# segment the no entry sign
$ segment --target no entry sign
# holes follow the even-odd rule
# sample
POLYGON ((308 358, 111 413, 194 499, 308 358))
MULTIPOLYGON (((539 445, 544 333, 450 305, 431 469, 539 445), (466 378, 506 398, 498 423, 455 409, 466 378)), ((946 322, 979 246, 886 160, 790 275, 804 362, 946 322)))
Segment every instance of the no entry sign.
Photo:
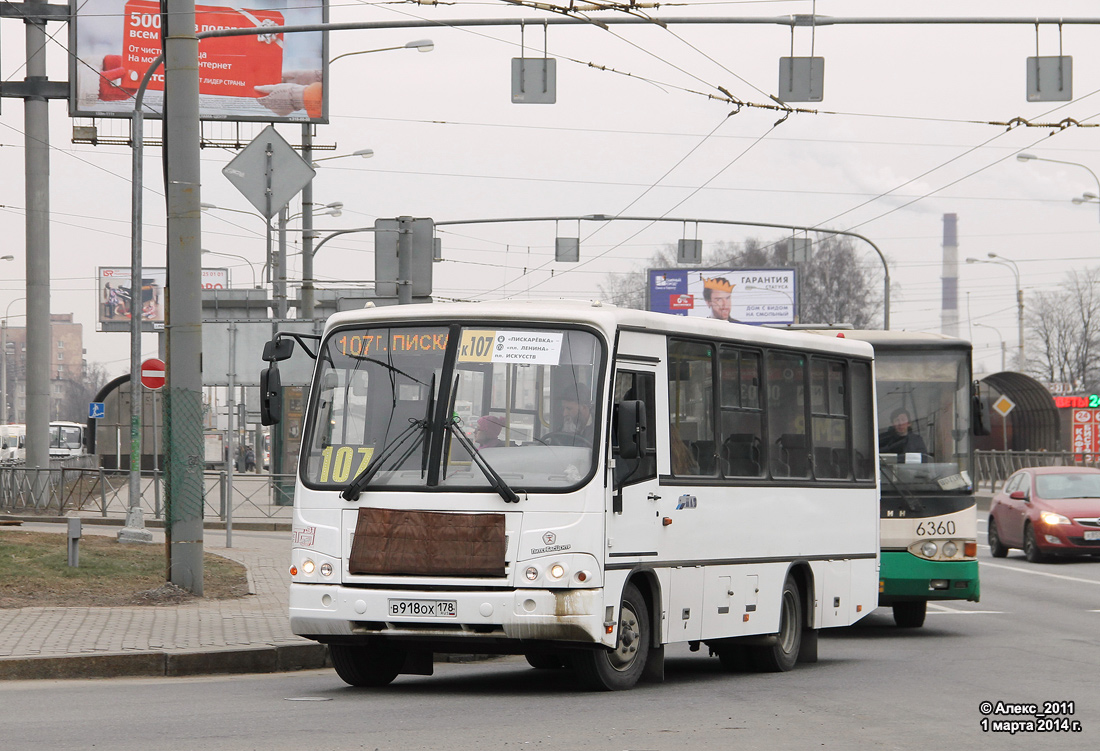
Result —
POLYGON ((165 384, 166 379, 165 374, 165 363, 161 360, 157 358, 150 358, 141 363, 140 379, 143 386, 152 390, 157 390, 162 388, 165 384))

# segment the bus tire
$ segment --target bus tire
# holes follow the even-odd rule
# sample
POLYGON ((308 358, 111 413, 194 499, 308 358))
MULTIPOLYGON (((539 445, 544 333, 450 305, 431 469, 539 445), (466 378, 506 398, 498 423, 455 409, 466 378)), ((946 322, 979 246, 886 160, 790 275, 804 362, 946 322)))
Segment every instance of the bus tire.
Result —
POLYGON ((610 691, 630 689, 637 683, 643 673, 650 650, 651 632, 650 614, 645 601, 637 587, 628 583, 623 591, 619 612, 619 623, 617 633, 617 643, 614 649, 600 648, 575 652, 571 658, 572 666, 582 684, 593 690, 610 691))
POLYGON ((802 599, 798 584, 789 576, 784 585, 781 598, 779 630, 775 644, 766 646, 756 645, 748 647, 748 655, 753 668, 758 672, 785 672, 791 670, 796 665, 800 649, 803 626, 802 599))
POLYGON ((892 607, 895 624, 899 627, 904 628, 917 628, 923 626, 925 620, 927 609, 927 600, 896 602, 892 607))
POLYGON ((1002 542, 997 529, 994 517, 991 515, 988 520, 987 531, 988 544, 990 549, 991 556, 995 558, 1003 558, 1007 556, 1009 549, 1002 542))
POLYGON ((547 652, 529 652, 525 654, 526 660, 531 667, 536 669, 545 670, 562 669, 565 665, 563 657, 559 654, 547 652))
POLYGON ((406 651, 399 649, 374 646, 330 644, 329 650, 333 665, 339 677, 347 684, 357 687, 382 687, 391 683, 399 673, 406 659, 406 651))

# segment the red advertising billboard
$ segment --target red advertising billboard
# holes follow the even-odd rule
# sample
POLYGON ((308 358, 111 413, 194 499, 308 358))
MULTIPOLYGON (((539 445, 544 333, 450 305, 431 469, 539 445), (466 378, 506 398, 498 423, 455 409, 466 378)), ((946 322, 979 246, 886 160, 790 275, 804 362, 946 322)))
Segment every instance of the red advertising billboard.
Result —
MULTIPOLYGON (((200 40, 198 53, 200 116, 205 119, 284 122, 289 121, 327 122, 327 103, 324 97, 327 40, 323 32, 215 37, 200 40)), ((131 117, 135 95, 145 74, 162 52, 160 4, 154 0, 83 0, 73 3, 71 84, 70 111, 73 116, 131 117)), ((289 3, 284 0, 245 0, 233 5, 195 5, 197 32, 225 29, 259 29, 289 25, 320 24, 327 18, 327 9, 322 0, 303 0, 289 3)), ((163 105, 164 73, 162 65, 151 77, 144 96, 146 116, 159 117, 163 105)))

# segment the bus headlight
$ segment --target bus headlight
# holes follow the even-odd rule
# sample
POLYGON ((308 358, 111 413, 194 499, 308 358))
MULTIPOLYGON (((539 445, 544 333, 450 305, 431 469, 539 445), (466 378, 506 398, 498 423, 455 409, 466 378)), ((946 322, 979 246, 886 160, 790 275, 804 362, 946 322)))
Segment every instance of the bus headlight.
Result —
POLYGON ((302 564, 302 572, 306 575, 312 575, 315 570, 315 565, 312 560, 306 559, 302 564))
POLYGON ((565 569, 560 563, 556 563, 551 566, 549 570, 549 574, 552 578, 556 580, 561 579, 565 573, 565 569))
POLYGON ((935 542, 928 541, 923 543, 920 548, 921 553, 928 558, 934 558, 939 549, 935 542))
POLYGON ((952 541, 948 541, 943 544, 942 548, 942 552, 943 556, 948 557, 955 557, 958 552, 958 546, 952 541))
POLYGON ((319 570, 323 576, 328 577, 332 575, 333 569, 330 563, 326 562, 320 565, 319 570))
POLYGON ((533 581, 538 578, 538 569, 533 566, 526 568, 525 575, 527 579, 533 581))

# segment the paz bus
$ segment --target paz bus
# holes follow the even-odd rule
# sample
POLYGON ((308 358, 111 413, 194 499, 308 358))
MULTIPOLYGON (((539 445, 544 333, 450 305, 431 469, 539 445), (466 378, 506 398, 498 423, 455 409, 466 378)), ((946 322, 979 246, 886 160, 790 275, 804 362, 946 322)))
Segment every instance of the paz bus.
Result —
POLYGON ((82 456, 86 453, 85 446, 85 436, 86 426, 79 423, 64 421, 51 421, 49 425, 49 454, 51 458, 64 458, 82 456))
POLYGON ((705 646, 727 670, 785 671, 816 659, 818 630, 853 624, 877 606, 879 539, 873 348, 861 342, 584 303, 513 302, 382 307, 337 313, 318 336, 280 332, 265 346, 261 414, 266 425, 280 419, 280 361, 291 357, 296 343, 317 360, 305 412, 294 495, 289 614, 293 633, 328 645, 337 675, 351 686, 382 686, 401 674, 431 675, 435 652, 522 654, 535 669, 570 668, 584 686, 597 690, 629 689, 640 679, 663 679, 665 645, 705 646), (476 425, 467 425, 455 407, 466 402, 476 425))
MULTIPOLYGON (((881 508, 881 568, 879 605, 892 606, 895 623, 901 627, 922 627, 929 601, 960 600, 979 601, 980 593, 976 533, 977 514, 972 473, 974 462, 974 436, 988 434, 972 370, 971 343, 939 334, 868 330, 845 330, 840 335, 870 343, 875 349, 877 413, 880 428, 881 508), (904 420, 907 439, 899 436, 897 425, 904 420)), ((837 331, 822 332, 837 337, 837 331)))

